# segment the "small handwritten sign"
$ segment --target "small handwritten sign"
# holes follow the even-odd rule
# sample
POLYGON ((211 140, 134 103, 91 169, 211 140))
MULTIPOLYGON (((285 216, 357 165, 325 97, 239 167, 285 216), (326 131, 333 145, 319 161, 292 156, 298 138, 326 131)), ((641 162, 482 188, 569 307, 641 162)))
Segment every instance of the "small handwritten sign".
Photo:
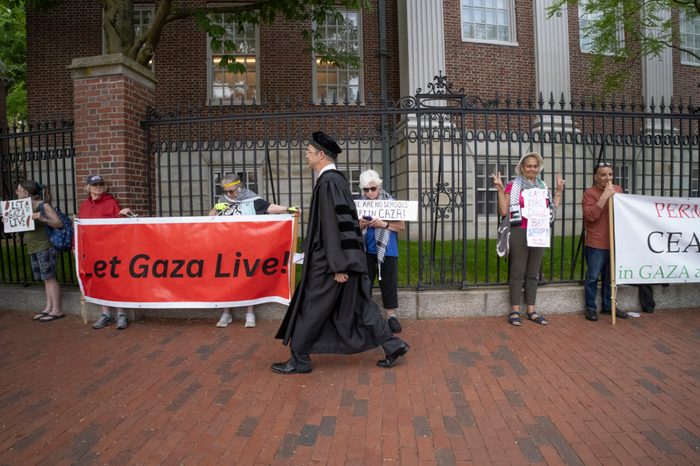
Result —
POLYGON ((34 221, 32 217, 32 205, 30 197, 22 199, 1 201, 2 207, 2 216, 4 227, 4 232, 9 233, 31 231, 35 229, 34 221))
POLYGON ((417 221, 418 217, 418 201, 384 200, 355 200, 357 211, 360 218, 368 216, 373 218, 377 218, 388 221, 417 221))
POLYGON ((527 245, 530 247, 550 247, 550 222, 549 224, 550 211, 547 204, 547 190, 536 188, 522 191, 524 203, 522 214, 527 220, 527 245))

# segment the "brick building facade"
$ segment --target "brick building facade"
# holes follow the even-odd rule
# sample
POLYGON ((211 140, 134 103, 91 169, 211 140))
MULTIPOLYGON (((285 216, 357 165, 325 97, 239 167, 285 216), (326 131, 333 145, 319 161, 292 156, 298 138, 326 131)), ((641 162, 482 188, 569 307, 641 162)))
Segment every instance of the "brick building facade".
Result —
MULTIPOLYGON (((590 78, 591 54, 581 52, 578 13, 574 7, 564 12, 564 26, 553 35, 538 37, 537 30, 552 23, 552 19, 542 20, 537 13, 547 5, 533 0, 488 2, 495 7, 503 6, 511 36, 506 40, 471 39, 465 36, 466 13, 488 13, 488 9, 473 8, 471 0, 386 0, 388 98, 395 99, 402 95, 412 95, 418 87, 423 87, 441 72, 448 76, 456 89, 463 88, 467 94, 490 98, 494 96, 526 96, 553 92, 558 99, 561 89, 544 88, 537 84, 551 82, 543 75, 558 73, 555 60, 537 65, 538 56, 548 59, 549 50, 569 44, 560 54, 568 60, 565 76, 557 77, 564 87, 567 100, 600 96, 603 84, 590 78)), ((27 18, 29 114, 32 120, 72 119, 72 82, 67 68, 73 59, 102 54, 101 7, 98 2, 66 0, 48 12, 29 11, 27 18)), ((212 96, 208 89, 210 59, 206 34, 197 28, 193 19, 168 24, 164 31, 155 56, 154 72, 158 83, 155 97, 156 107, 160 109, 203 105, 212 96)), ((285 21, 259 27, 257 101, 293 98, 308 102, 312 100, 314 79, 311 53, 298 32, 309 25, 285 21)), ((698 95, 700 82, 700 63, 683 63, 677 50, 669 50, 667 62, 672 62, 672 82, 657 84, 650 75, 645 80, 642 57, 637 65, 628 69, 629 81, 614 97, 637 101, 647 95, 687 100, 698 95)), ((379 16, 375 0, 374 8, 361 14, 362 60, 361 80, 364 98, 379 96, 379 16)), ((136 1, 141 8, 152 8, 152 3, 136 1)), ((183 2, 192 5, 206 5, 202 0, 183 2)), ((673 12, 674 25, 678 28, 679 14, 673 12)))

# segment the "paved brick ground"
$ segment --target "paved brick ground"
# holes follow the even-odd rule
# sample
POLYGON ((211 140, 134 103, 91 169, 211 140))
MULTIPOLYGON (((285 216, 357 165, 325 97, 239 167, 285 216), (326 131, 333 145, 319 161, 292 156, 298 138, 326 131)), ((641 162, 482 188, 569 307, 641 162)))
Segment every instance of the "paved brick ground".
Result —
POLYGON ((243 329, 240 320, 227 329, 214 328, 215 316, 209 321, 141 320, 122 333, 111 327, 96 332, 73 316, 51 323, 33 323, 27 314, 0 311, 0 464, 22 465, 107 464, 332 464, 368 465, 537 464, 700 464, 700 310, 667 311, 619 322, 613 329, 608 320, 590 324, 580 316, 555 316, 547 328, 526 321, 521 329, 506 325, 504 317, 404 322, 404 336, 413 348, 397 367, 388 371, 374 366, 381 353, 380 349, 352 356, 315 356, 313 374, 280 377, 269 370, 270 362, 286 359, 287 350, 272 338, 279 322, 263 321, 254 329, 243 329))

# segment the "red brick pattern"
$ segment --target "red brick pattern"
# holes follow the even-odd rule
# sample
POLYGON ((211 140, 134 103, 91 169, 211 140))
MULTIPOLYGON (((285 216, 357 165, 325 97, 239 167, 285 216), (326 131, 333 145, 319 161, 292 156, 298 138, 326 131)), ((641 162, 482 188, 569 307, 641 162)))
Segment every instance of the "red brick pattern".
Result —
POLYGON ((592 324, 579 315, 554 316, 547 328, 526 321, 521 329, 506 325, 505 317, 455 320, 405 321, 403 337, 412 345, 410 353, 389 371, 374 366, 381 353, 380 349, 352 356, 314 356, 314 371, 309 375, 282 376, 271 373, 269 363, 287 358, 288 352, 273 336, 279 321, 261 321, 255 329, 243 329, 241 321, 226 329, 215 329, 216 312, 209 321, 141 319, 122 332, 110 327, 96 332, 73 316, 48 324, 32 322, 27 314, 0 311, 2 383, 0 387, 0 457, 3 464, 421 464, 472 465, 499 464, 700 464, 700 350, 700 314, 695 310, 662 311, 609 325, 609 318, 592 324))
MULTIPOLYGON (((110 186, 110 190, 124 207, 129 207, 136 212, 147 213, 149 205, 155 205, 155 189, 151 191, 151 203, 148 198, 148 161, 145 153, 146 143, 146 132, 139 126, 149 105, 153 105, 153 90, 125 75, 90 78, 80 78, 75 80, 74 93, 75 127, 74 132, 76 186, 78 187, 78 198, 83 198, 82 189, 87 175, 96 173, 104 176, 110 186)), ((151 164, 151 173, 155 173, 155 164, 151 164)))

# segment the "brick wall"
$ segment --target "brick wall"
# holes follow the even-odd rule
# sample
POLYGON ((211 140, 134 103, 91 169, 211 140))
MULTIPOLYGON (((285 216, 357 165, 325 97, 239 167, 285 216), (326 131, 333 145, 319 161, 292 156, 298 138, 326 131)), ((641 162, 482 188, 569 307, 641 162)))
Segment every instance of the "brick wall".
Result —
MULTIPOLYGON (((87 2, 76 0, 65 0, 56 8, 47 13, 28 12, 28 61, 29 113, 34 120, 72 118, 72 83, 67 68, 73 58, 99 55, 102 51, 101 10, 98 2, 87 2)), ((207 97, 207 35, 197 28, 194 20, 188 19, 166 25, 154 59, 154 71, 158 82, 155 96, 157 108, 166 110, 205 104, 207 97)), ((308 24, 280 20, 271 25, 263 25, 260 29, 260 99, 293 98, 308 102, 312 99, 312 60, 308 45, 301 37, 300 30, 308 24)), ((378 21, 376 5, 372 10, 363 12, 363 34, 365 95, 371 94, 375 98, 379 98, 378 21)), ((399 86, 398 71, 397 14, 396 0, 387 0, 389 59, 389 96, 397 99, 399 86)), ((185 3, 191 5, 203 5, 207 2, 194 0, 185 3)))

